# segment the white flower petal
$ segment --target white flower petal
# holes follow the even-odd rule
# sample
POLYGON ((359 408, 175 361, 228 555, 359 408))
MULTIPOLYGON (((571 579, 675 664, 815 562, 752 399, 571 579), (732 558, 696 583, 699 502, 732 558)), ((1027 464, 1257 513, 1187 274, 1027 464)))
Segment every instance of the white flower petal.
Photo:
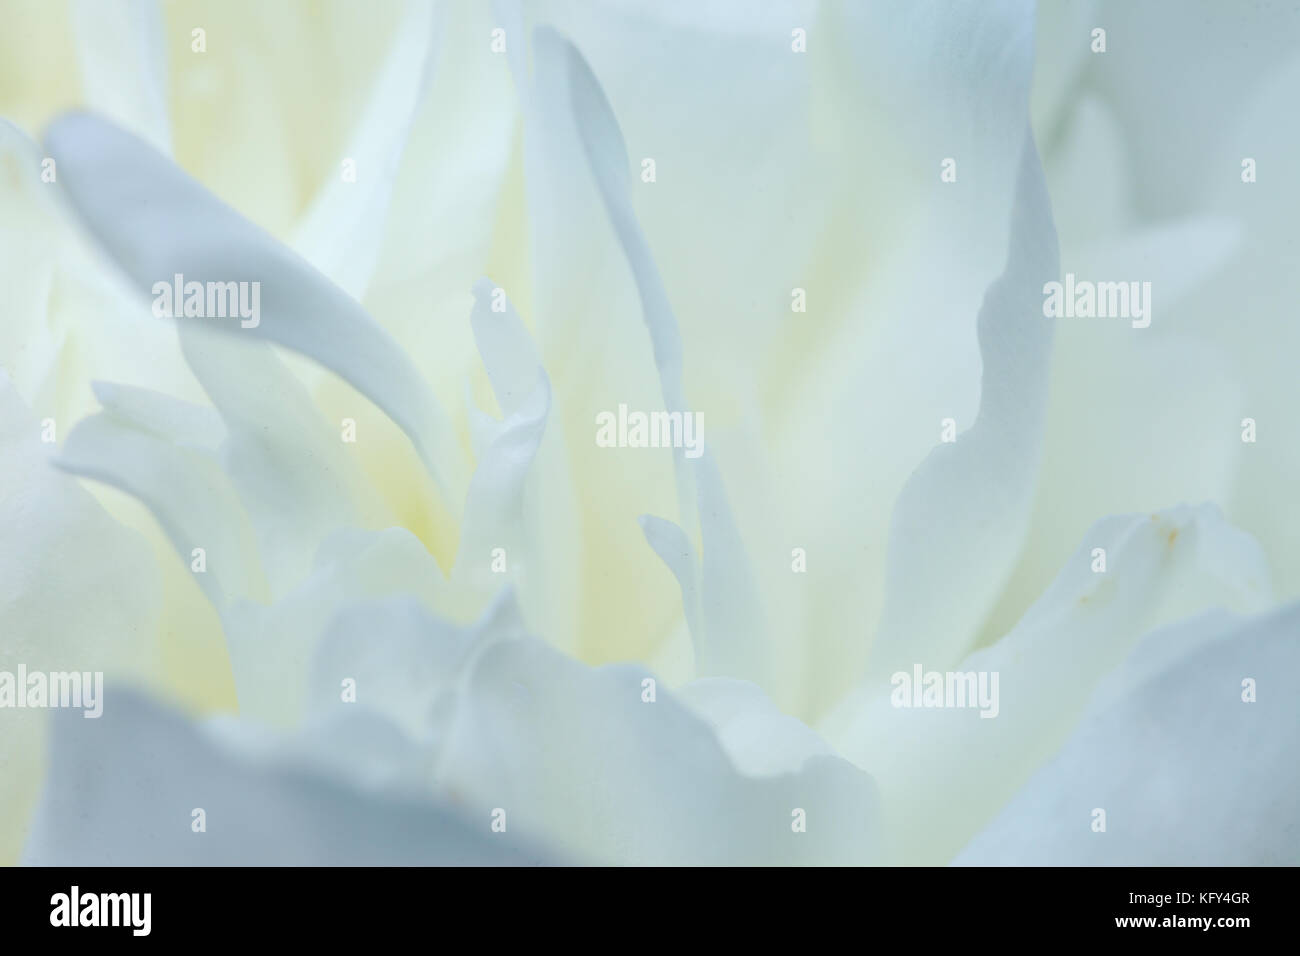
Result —
POLYGON ((356 300, 363 300, 382 249, 384 231, 396 177, 418 108, 422 104, 433 70, 440 5, 409 0, 391 50, 368 98, 365 112, 352 133, 344 155, 355 164, 356 181, 345 181, 341 175, 333 177, 317 196, 295 230, 294 249, 356 300))
POLYGON ((750 776, 760 776, 799 772, 808 758, 815 755, 837 756, 832 748, 814 731, 799 721, 781 712, 759 686, 748 682, 721 678, 706 678, 685 684, 677 693, 681 700, 709 723, 718 735, 719 741, 740 772, 750 776))
POLYGON ((213 739, 178 715, 127 690, 116 689, 98 720, 82 720, 79 714, 60 712, 55 722, 51 766, 43 798, 24 856, 24 863, 43 866, 320 865, 464 865, 540 863, 547 857, 523 846, 514 834, 494 834, 488 816, 472 821, 422 800, 359 791, 319 774, 257 762, 227 751, 213 739), (192 831, 194 809, 205 811, 206 832, 192 831))
POLYGON ((645 670, 626 665, 593 670, 561 656, 537 641, 506 641, 489 643, 471 660, 455 707, 444 719, 445 748, 439 756, 435 780, 438 792, 468 808, 472 819, 502 807, 520 831, 559 846, 583 859, 624 864, 685 864, 860 863, 872 861, 877 845, 874 790, 870 778, 836 757, 812 756, 798 772, 755 778, 738 773, 710 728, 659 687, 654 702, 643 701, 645 670), (802 810, 807 832, 796 831, 802 810))
POLYGON ((336 530, 354 527, 387 527, 396 523, 362 473, 335 426, 328 425, 302 385, 266 343, 239 340, 182 321, 179 332, 184 357, 224 420, 228 436, 220 450, 220 460, 257 531, 261 560, 273 597, 284 594, 309 572, 318 547, 336 530))
POLYGON ((390 596, 407 596, 433 609, 445 583, 439 568, 421 542, 405 528, 392 528, 379 532, 352 530, 336 532, 318 549, 314 571, 293 590, 269 607, 247 602, 230 606, 222 616, 242 715, 279 727, 294 726, 303 714, 309 662, 329 624, 339 612, 356 603, 390 596))
POLYGON ((41 169, 42 151, 20 128, 0 117, 0 163, 23 174, 0 176, 0 198, 6 213, 0 221, 0 262, 4 270, 7 319, 0 326, 0 363, 20 393, 30 401, 41 417, 59 417, 58 391, 54 386, 66 337, 64 331, 49 321, 50 301, 57 271, 55 263, 59 247, 51 213, 54 207, 46 185, 33 172, 41 169))
POLYGON ((342 609, 334 618, 312 654, 307 684, 307 703, 314 713, 328 714, 341 708, 377 712, 397 726, 412 740, 429 745, 434 705, 441 696, 453 689, 466 653, 473 643, 473 632, 432 616, 425 607, 412 598, 396 597, 380 601, 359 602, 342 609), (355 681, 355 702, 343 702, 341 688, 343 680, 355 681))
POLYGON ((1053 326, 1042 314, 1042 285, 1058 277, 1059 261, 1049 202, 1032 138, 1025 135, 1005 273, 988 289, 977 323, 984 365, 980 409, 973 425, 952 444, 939 444, 912 475, 894 507, 889 536, 885 607, 870 654, 869 671, 877 676, 910 666, 916 660, 941 669, 961 656, 1002 587, 1022 544, 1039 461, 1053 326))
MULTIPOLYGON (((146 542, 111 518, 84 488, 49 465, 48 457, 55 446, 41 442, 42 425, 21 400, 5 372, 0 370, 0 519, 7 547, 0 549, 0 669, 13 674, 21 663, 31 671, 104 671, 110 678, 135 679, 155 673, 157 631, 160 602, 157 565, 146 542)), ((40 777, 45 715, 41 710, 7 709, 0 714, 0 863, 11 863, 16 857, 40 777)))
POLYGON ((1240 168, 1243 141, 1231 134, 1231 124, 1246 104, 1255 102, 1267 81, 1294 57, 1300 29, 1300 10, 1290 3, 1261 6, 1217 3, 1213 0, 1158 0, 1136 4, 1118 0, 1102 0, 1095 25, 1108 29, 1108 51, 1090 57, 1085 84, 1114 106, 1125 140, 1134 152, 1134 203, 1147 214, 1161 217, 1185 215, 1188 208, 1196 208, 1208 182, 1234 179, 1240 168))
MULTIPOLYGON (((669 412, 689 413, 682 380, 682 348, 679 330, 652 256, 630 204, 627 155, 618 124, 595 77, 577 50, 551 29, 538 28, 534 45, 537 102, 567 113, 583 147, 586 158, 635 279, 660 381, 664 406, 669 412)), ((688 458, 684 446, 672 454, 678 481, 679 504, 689 529, 698 519, 703 549, 700 595, 702 633, 692 635, 697 644, 697 671, 702 675, 727 675, 749 678, 761 684, 771 680, 769 653, 758 594, 714 459, 706 445, 699 458, 688 458)))
MULTIPOLYGON (((475 285, 476 302, 471 317, 475 338, 505 420, 490 425, 466 499, 460 544, 453 572, 453 582, 476 593, 479 600, 497 591, 507 579, 519 582, 521 565, 541 556, 536 551, 538 512, 525 503, 526 484, 546 431, 551 404, 551 387, 527 330, 508 300, 504 312, 493 312, 494 286, 484 278, 475 285), (504 577, 492 568, 492 554, 499 548, 504 550, 508 574, 504 577)), ((533 575, 545 570, 539 567, 528 569, 533 575)))
POLYGON ((894 842, 891 859, 913 863, 945 863, 1065 740, 1082 713, 1090 693, 1149 629, 1218 605, 1249 612, 1265 608, 1271 599, 1267 565, 1257 542, 1226 522, 1214 506, 1178 507, 1162 514, 1108 517, 1092 528, 1051 586, 1008 634, 995 644, 973 652, 958 665, 935 664, 920 657, 898 668, 911 677, 916 663, 926 671, 984 672, 998 675, 997 717, 981 718, 979 708, 918 709, 892 706, 893 680, 887 674, 867 684, 819 729, 837 750, 871 773, 880 786, 894 842), (1106 573, 1093 573, 1094 548, 1106 549, 1106 573))
POLYGON ((505 580, 514 581, 521 590, 530 592, 546 573, 536 543, 539 537, 537 501, 530 508, 525 498, 531 468, 543 439, 552 398, 548 379, 542 375, 525 401, 504 421, 480 459, 467 493, 459 548, 452 574, 453 584, 469 598, 471 592, 478 597, 472 602, 481 607, 481 600, 500 588, 505 580), (504 551, 505 575, 493 567, 494 552, 504 551))
POLYGON ((510 416, 531 395, 538 382, 545 374, 541 360, 531 336, 508 297, 488 279, 482 278, 474 286, 475 302, 470 318, 476 344, 492 385, 494 394, 503 415, 510 416), (494 311, 494 300, 498 290, 503 295, 505 311, 494 311))
POLYGON ((1089 865, 1202 866, 1295 865, 1300 859, 1300 831, 1295 822, 1295 798, 1300 789, 1300 698, 1294 691, 1294 675, 1300 671, 1300 605, 1295 605, 1245 620, 1222 614, 1186 621, 1149 637, 1129 661, 1097 691, 1077 730, 1057 755, 1024 786, 1002 812, 953 861, 961 865, 1089 865), (1245 679, 1255 681, 1255 702, 1243 701, 1245 679), (1093 831, 1096 809, 1105 810, 1105 832, 1093 831))
POLYGON ((1240 245, 1243 229, 1236 221, 1220 216, 1196 216, 1149 226, 1119 237, 1112 235, 1084 245, 1071 257, 1069 269, 1081 277, 1112 276, 1140 276, 1151 283, 1153 291, 1159 289, 1162 317, 1168 317, 1187 295, 1192 293, 1205 278, 1221 268, 1240 245))
POLYGON ((87 107, 110 118, 119 125, 139 136, 162 153, 170 154, 172 150, 168 101, 166 25, 159 0, 129 0, 119 3, 100 3, 95 0, 74 0, 71 6, 71 20, 76 42, 84 101, 87 107))
POLYGON ((91 382, 91 389, 104 411, 181 448, 214 457, 228 436, 220 414, 210 408, 186 402, 142 388, 106 382, 91 382))
POLYGON ((700 575, 699 566, 694 547, 681 527, 670 521, 651 515, 643 515, 639 520, 647 542, 673 574, 680 586, 682 603, 688 627, 693 635, 703 635, 704 631, 700 616, 699 579, 700 575))
POLYGON ((422 459, 455 505, 463 499, 466 464, 446 420, 412 362, 364 309, 286 247, 255 227, 141 140, 89 114, 70 114, 53 123, 47 135, 47 148, 60 164, 59 186, 94 237, 143 293, 179 273, 188 281, 244 281, 261 283, 261 320, 256 327, 241 328, 241 320, 202 319, 223 331, 271 341, 299 352, 330 368, 383 409, 408 435, 422 459))
POLYGON ((1215 178, 1205 184, 1213 212, 1243 222, 1242 240, 1232 260, 1192 297, 1187 298, 1178 316, 1179 326, 1199 338, 1237 373, 1244 392, 1224 423, 1234 444, 1235 484, 1226 505, 1241 525, 1259 537, 1269 553, 1280 595, 1290 600, 1300 595, 1300 509, 1288 506, 1296 487, 1300 486, 1300 442, 1292 441, 1294 410, 1300 406, 1300 377, 1295 375, 1295 356, 1300 353, 1300 325, 1284 319, 1292 314, 1300 294, 1300 271, 1295 269, 1294 230, 1295 210, 1300 208, 1300 182, 1286 171, 1288 159, 1300 150, 1300 128, 1278 118, 1290 115, 1300 84, 1300 55, 1295 55, 1300 19, 1286 12, 1293 25, 1288 42, 1293 55, 1251 99, 1229 99, 1235 121, 1211 140, 1226 166, 1215 166, 1215 178), (1244 418, 1254 419, 1259 433, 1256 444, 1239 441, 1244 418), (1248 156, 1257 161, 1258 182, 1242 183, 1242 160, 1248 156))
MULTIPOLYGON (((751 549, 772 633, 800 638, 776 642, 783 682, 793 686, 777 696, 783 707, 811 718, 819 715, 869 667, 871 638, 897 588, 889 576, 897 551, 887 545, 903 489, 939 441, 944 419, 953 418, 959 435, 968 432, 981 404, 981 366, 987 360, 977 318, 989 289, 1006 267, 1023 157, 1032 50, 1032 5, 1022 2, 963 5, 922 3, 825 5, 819 30, 808 37, 838 67, 812 103, 815 143, 837 156, 825 173, 832 218, 810 271, 787 284, 778 336, 764 366, 776 370, 759 388, 736 396, 746 418, 739 463, 732 445, 721 446, 721 466, 732 478, 732 502, 751 549), (789 289, 806 287, 808 315, 790 315, 789 289), (794 545, 807 556, 807 574, 790 573, 794 545), (941 179, 950 158, 955 181, 941 179)), ((985 382, 1002 374, 1001 368, 984 367, 985 382)))
MULTIPOLYGON (((490 643, 522 639, 529 636, 511 588, 502 588, 476 622, 463 628, 430 613, 427 607, 411 597, 401 596, 351 603, 336 614, 312 652, 306 687, 308 713, 316 723, 350 712, 372 713, 400 730, 407 739, 432 754, 445 742, 434 732, 455 702, 468 662, 490 643), (354 700, 344 703, 341 690, 344 679, 354 681, 354 700)), ((429 766, 421 783, 427 786, 429 766)))
MULTIPOLYGON (((874 848, 874 794, 869 778, 837 758, 810 730, 779 714, 756 687, 726 681, 694 688, 692 698, 724 731, 724 742, 660 688, 653 703, 642 701, 644 671, 633 666, 592 670, 528 638, 512 597, 506 590, 476 625, 462 629, 430 616, 425 605, 403 597, 350 605, 335 616, 313 655, 308 695, 313 720, 340 719, 344 711, 376 715, 432 754, 434 791, 475 819, 487 819, 497 807, 506 811, 510 829, 547 842, 588 860, 619 863, 734 862, 736 854, 755 862, 864 862, 874 848), (776 733, 783 742, 779 760, 756 755, 754 741, 776 733), (341 686, 355 680, 356 703, 342 703, 341 686), (806 813, 807 834, 791 829, 796 808, 806 813), (728 757, 732 746, 740 759, 739 772, 728 757)), ((313 751, 313 760, 328 768, 330 756, 313 751)), ((417 762, 399 752, 395 758, 409 766, 417 762)))
POLYGON ((230 479, 218 460, 215 442, 224 433, 219 420, 209 410, 141 389, 96 386, 105 411, 82 420, 73 428, 54 463, 68 473, 107 484, 140 500, 153 514, 182 561, 193 567, 195 549, 202 549, 204 570, 195 577, 218 611, 237 598, 263 600, 268 596, 254 529, 230 479))
POLYGON ((580 543, 574 531, 579 522, 562 423, 551 414, 554 395, 534 341, 509 299, 504 298, 504 311, 495 311, 497 298, 505 292, 485 278, 475 284, 476 303, 470 317, 474 338, 504 420, 498 422, 471 404, 477 464, 467 497, 458 550, 452 574, 457 606, 441 608, 463 621, 478 616, 485 602, 506 583, 512 584, 533 625, 567 651, 575 649, 583 583, 574 572, 580 543))
POLYGON ((1077 89, 1086 70, 1091 52, 1091 30, 1100 23, 1096 0, 1078 0, 1067 4, 1039 3, 1036 8, 1036 20, 1034 82, 1032 90, 1032 111, 1034 127, 1046 153, 1062 122, 1069 119, 1069 110, 1080 102, 1077 89))
POLYGON ((1065 125, 1059 130, 1057 139, 1040 147, 1053 203, 1054 217, 1058 225, 1065 264, 1081 276, 1093 277, 1093 273, 1074 268, 1071 252, 1073 245, 1093 240, 1104 241, 1133 226, 1132 185, 1128 149, 1112 109, 1094 94, 1083 92, 1069 116, 1060 118, 1065 125))

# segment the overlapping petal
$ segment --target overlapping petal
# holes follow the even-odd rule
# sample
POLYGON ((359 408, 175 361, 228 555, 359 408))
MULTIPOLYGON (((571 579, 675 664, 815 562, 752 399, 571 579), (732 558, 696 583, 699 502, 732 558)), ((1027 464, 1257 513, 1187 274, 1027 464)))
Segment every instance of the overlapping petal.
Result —
POLYGON ((954 858, 957 865, 1092 865, 1199 866, 1293 865, 1300 856, 1300 829, 1295 824, 1296 795, 1300 790, 1300 701, 1291 686, 1300 665, 1300 607, 1294 604, 1247 618, 1220 612, 1178 623, 1148 636, 1118 670, 1096 689, 1078 727, 1054 757, 1018 791, 1001 812, 954 858))
POLYGON ((835 747, 878 779, 893 841, 890 858, 899 862, 945 863, 1066 739, 1082 715, 1090 693, 1127 655, 1146 631, 1214 607, 1226 607, 1247 613, 1265 608, 1271 599, 1268 567, 1258 543, 1225 521, 1217 508, 1206 506, 1103 519, 1091 529, 1049 587, 1007 636, 968 655, 959 665, 933 665, 922 656, 899 666, 910 677, 918 665, 927 671, 999 675, 996 707, 916 708, 897 706, 892 696, 897 686, 889 673, 867 683, 818 728, 835 747))

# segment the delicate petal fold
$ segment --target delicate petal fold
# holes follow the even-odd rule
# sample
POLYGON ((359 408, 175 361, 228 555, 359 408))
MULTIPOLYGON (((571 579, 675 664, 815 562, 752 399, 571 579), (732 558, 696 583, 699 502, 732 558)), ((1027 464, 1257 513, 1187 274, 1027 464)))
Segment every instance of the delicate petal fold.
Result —
POLYGON ((741 772, 753 776, 798 772, 809 757, 816 755, 837 756, 831 747, 814 731, 796 719, 781 712, 760 688, 751 683, 723 678, 706 678, 690 682, 677 692, 681 700, 710 724, 718 735, 720 743, 741 772))
POLYGON ((390 528, 380 532, 353 530, 336 531, 316 552, 314 570, 291 591, 269 607, 245 601, 229 607, 223 617, 241 714, 274 726, 291 727, 302 717, 308 683, 309 664, 322 636, 336 615, 358 602, 402 595, 433 609, 445 583, 436 563, 420 541, 405 528, 390 528))
POLYGON ((871 862, 879 844, 872 779, 837 757, 811 756, 796 773, 751 778, 737 771, 711 729, 660 687, 651 699, 646 671, 626 664, 593 670, 559 655, 536 640, 490 642, 469 663, 455 708, 444 717, 445 748, 439 755, 435 778, 438 792, 468 808, 471 819, 502 807, 524 834, 557 842, 591 861, 630 864, 842 864, 871 862))
MULTIPOLYGON (((753 685, 697 689, 692 696, 724 732, 725 742, 638 666, 587 668, 529 637, 509 591, 504 591, 476 624, 465 629, 430 616, 427 605, 402 596, 348 604, 335 614, 314 647, 306 698, 312 727, 333 726, 351 712, 377 727, 390 726, 427 755, 432 792, 476 821, 504 810, 509 832, 565 849, 588 861, 611 863, 868 863, 877 849, 874 790, 869 777, 833 755, 810 730, 779 714, 753 685), (779 761, 755 762, 755 733, 774 733, 784 740, 779 761)), ((407 781, 423 761, 399 744, 382 743, 395 758, 388 781, 407 781)), ((316 767, 355 762, 346 740, 343 754, 308 753, 316 767)), ((266 690, 275 684, 283 697, 298 698, 302 692, 264 668, 266 690)))
POLYGON ((877 676, 907 667, 919 660, 940 669, 957 659, 978 633, 979 624, 998 594, 1021 548, 1037 472, 1045 417, 1052 325, 1042 314, 1043 285, 1059 276, 1058 251, 1048 198, 1032 137, 1025 133, 1005 272, 989 289, 977 322, 983 365, 980 409, 973 425, 952 444, 939 444, 913 473, 895 506, 889 534, 885 605, 870 656, 869 672, 877 676))
POLYGON ((571 649, 577 644, 576 623, 583 583, 574 572, 580 543, 575 532, 579 521, 562 423, 552 415, 554 394, 531 334, 503 290, 484 277, 474 285, 475 301, 470 320, 476 345, 503 419, 498 421, 471 403, 477 464, 466 499, 458 550, 452 573, 455 606, 443 606, 459 620, 475 619, 495 593, 510 584, 533 625, 562 648, 571 649))
POLYGON ((153 514, 182 561, 193 569, 199 584, 218 611, 235 599, 265 600, 267 593, 256 533, 233 483, 218 459, 218 444, 226 436, 218 417, 207 409, 140 389, 98 384, 95 390, 105 409, 75 425, 54 463, 67 473, 105 483, 140 500, 153 514))
POLYGON ((476 301, 471 319, 477 344, 505 420, 482 427, 482 446, 466 499, 459 547, 452 581, 476 610, 508 580, 531 592, 546 570, 540 564, 537 501, 525 502, 533 465, 543 441, 551 405, 551 388, 526 329, 508 300, 503 311, 493 311, 498 292, 486 279, 476 284, 476 301))
POLYGON ((143 294, 181 274, 186 282, 260 282, 260 321, 245 328, 245 319, 200 319, 224 331, 273 342, 299 352, 330 368, 378 405, 407 433, 431 473, 442 481, 453 505, 463 500, 465 461, 445 418, 412 362, 361 306, 286 247, 253 225, 141 140, 90 114, 70 114, 53 123, 47 135, 47 147, 60 166, 59 187, 92 235, 143 294))
POLYGON ((458 553, 451 577, 455 586, 484 599, 508 580, 531 592, 548 570, 540 565, 537 502, 530 508, 525 499, 532 466, 542 442, 550 408, 551 392, 548 380, 543 375, 517 410, 505 420, 483 452, 468 491, 458 553))
POLYGON ((273 597, 284 594, 310 571, 316 550, 332 533, 349 527, 388 527, 396 523, 365 478, 337 428, 326 423, 307 392, 272 349, 264 342, 240 342, 200 326, 182 324, 179 333, 184 356, 224 421, 227 434, 219 457, 257 532, 262 563, 273 597))

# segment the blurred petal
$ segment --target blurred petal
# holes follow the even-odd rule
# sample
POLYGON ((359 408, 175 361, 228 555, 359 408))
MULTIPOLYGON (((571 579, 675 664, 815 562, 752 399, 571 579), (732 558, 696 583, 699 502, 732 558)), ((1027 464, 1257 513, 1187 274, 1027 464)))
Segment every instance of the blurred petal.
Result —
POLYGON ((643 670, 628 666, 592 670, 529 638, 507 590, 472 628, 458 628, 431 616, 426 607, 405 598, 353 604, 336 615, 312 656, 309 697, 313 719, 339 719, 343 712, 375 715, 433 754, 434 791, 478 820, 504 808, 510 830, 560 845, 593 862, 640 864, 687 862, 864 862, 874 849, 874 792, 869 778, 836 757, 808 728, 780 716, 757 688, 732 682, 694 689, 692 698, 724 731, 726 743, 661 689, 647 702, 643 670), (760 761, 752 748, 757 734, 775 733, 784 741, 779 760, 760 761), (342 702, 340 687, 354 680, 355 703, 342 702), (792 828, 796 808, 806 813, 807 833, 792 828), (734 745, 738 767, 728 754, 734 745))
POLYGON ((360 601, 345 608, 334 617, 311 656, 307 685, 307 700, 313 713, 326 714, 342 709, 378 713, 398 727, 412 740, 430 746, 433 742, 430 733, 436 701, 454 688, 464 658, 474 641, 474 631, 434 617, 418 601, 402 596, 380 601, 360 601), (342 681, 354 681, 355 703, 342 703, 342 681))
POLYGON ((1080 534, 1098 515, 1159 508, 1171 501, 1228 501, 1243 457, 1239 423, 1245 404, 1246 385, 1222 348, 1187 332, 1182 321, 1195 282, 1217 271, 1234 246, 1239 232, 1221 219, 1201 218, 1128 232, 1073 255, 1069 269, 1081 277, 1138 276, 1151 282, 1155 316, 1149 329, 1133 329, 1128 321, 1065 320, 1057 325, 1041 466, 1023 549, 993 611, 981 627, 981 637, 993 639, 1006 632, 1050 583, 1054 571, 1073 550, 1080 534))
POLYGON ((127 690, 111 688, 103 716, 95 721, 60 712, 55 722, 49 778, 23 860, 29 865, 51 866, 402 865, 472 865, 537 864, 547 859, 509 834, 491 833, 489 815, 473 821, 427 802, 361 791, 302 770, 237 757, 178 715, 127 690), (192 830, 195 809, 205 812, 206 833, 192 830))
POLYGON ((1300 790, 1300 698, 1294 691, 1294 675, 1300 671, 1300 605, 1295 604, 1245 620, 1224 614, 1209 615, 1174 625, 1148 637, 1125 664, 1096 691, 1078 728, 1057 755, 1025 784, 1003 811, 955 858, 958 865, 1294 866, 1300 859, 1300 829, 1296 825, 1296 795, 1300 790), (1096 809, 1105 810, 1105 832, 1093 831, 1096 809), (1245 702, 1244 681, 1254 681, 1255 701, 1245 702))
POLYGON ((738 772, 710 728, 659 687, 654 701, 645 700, 647 673, 628 664, 593 670, 561 656, 537 641, 506 641, 488 643, 468 665, 455 708, 444 719, 445 748, 438 758, 435 783, 439 792, 469 808, 471 819, 502 807, 524 834, 555 840, 590 861, 638 865, 727 864, 839 864, 871 862, 878 844, 872 779, 838 758, 814 755, 797 772, 753 778, 738 772), (796 829, 800 819, 806 820, 806 833, 796 829))
POLYGON ((1034 82, 1032 92, 1032 111, 1034 130, 1045 153, 1049 151, 1063 121, 1068 119, 1070 109, 1078 106, 1077 88, 1087 68, 1087 59, 1091 54, 1091 31, 1098 23, 1097 0, 1075 0, 1063 4, 1049 1, 1036 3, 1036 16, 1034 82))
POLYGON ((809 757, 816 755, 836 756, 834 750, 814 731, 799 721, 781 712, 757 685, 748 682, 721 678, 706 678, 686 684, 677 692, 680 699, 713 727, 721 744, 740 772, 752 776, 764 776, 782 773, 798 773, 809 757))
POLYGON ((78 63, 86 106, 135 134, 164 154, 171 154, 171 126, 168 113, 169 93, 167 78, 168 61, 164 19, 159 0, 127 0, 115 3, 100 3, 95 0, 74 0, 71 7, 72 23, 77 42, 78 63))
POLYGON ((416 537, 402 527, 380 531, 340 530, 325 541, 316 554, 313 571, 291 591, 269 607, 244 601, 227 608, 223 620, 242 714, 277 727, 293 727, 302 716, 310 660, 334 616, 356 603, 390 596, 406 596, 432 609, 445 583, 435 561, 416 537))
MULTIPOLYGON (((1234 256, 1180 310, 1179 325, 1227 362, 1243 392, 1218 421, 1230 432, 1235 482, 1227 506, 1244 527, 1259 537, 1269 554, 1281 599, 1300 598, 1300 509, 1290 506, 1295 487, 1300 487, 1300 443, 1294 440, 1293 416, 1300 405, 1300 377, 1295 374, 1295 356, 1300 353, 1300 325, 1288 320, 1300 295, 1300 270, 1296 270, 1295 223, 1300 206, 1300 181, 1290 172, 1289 159, 1300 151, 1300 127, 1278 118, 1289 116, 1300 85, 1300 53, 1274 72, 1249 103, 1241 100, 1223 137, 1212 137, 1226 165, 1215 167, 1216 176, 1207 186, 1208 199, 1215 214, 1239 220, 1244 227, 1234 256), (1243 158, 1252 156, 1258 164, 1258 182, 1247 184, 1241 181, 1243 158), (1240 442, 1242 419, 1255 419, 1260 435, 1254 444, 1240 442)), ((1292 51, 1300 49, 1300 17, 1288 13, 1292 51)))
MULTIPOLYGON (((109 679, 128 679, 151 675, 157 666, 158 574, 151 550, 138 535, 119 524, 76 481, 52 468, 47 459, 55 445, 41 443, 42 425, 21 401, 7 375, 0 369, 0 523, 8 546, 0 550, 0 669, 13 674, 21 663, 31 671, 103 671, 109 679)), ((45 715, 38 709, 5 709, 0 715, 4 729, 0 736, 0 864, 14 861, 40 780, 45 715)))
POLYGON ((1218 177, 1236 178, 1243 153, 1241 141, 1225 132, 1246 103, 1255 102, 1264 84, 1294 56, 1300 31, 1300 9, 1293 4, 1248 5, 1219 3, 1214 0, 1154 0, 1135 5, 1124 0, 1100 0, 1096 24, 1107 29, 1107 52, 1090 56, 1085 84, 1114 105, 1125 142, 1132 148, 1135 206, 1155 217, 1183 215, 1218 177))
POLYGON ((0 117, 0 200, 6 212, 0 220, 0 268, 4 281, 6 301, 6 320, 0 324, 0 361, 14 386, 30 402, 39 417, 62 417, 56 381, 62 352, 66 343, 66 331, 48 320, 59 246, 49 194, 39 177, 43 157, 39 146, 20 129, 7 120, 0 117))

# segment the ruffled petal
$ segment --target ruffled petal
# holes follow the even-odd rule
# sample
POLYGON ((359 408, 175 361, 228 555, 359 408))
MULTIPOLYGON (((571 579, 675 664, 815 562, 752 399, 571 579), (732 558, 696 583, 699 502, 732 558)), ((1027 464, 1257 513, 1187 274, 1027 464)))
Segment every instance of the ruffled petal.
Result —
POLYGON ((473 819, 501 807, 524 834, 549 841, 588 861, 637 865, 728 864, 839 864, 871 862, 878 847, 874 789, 870 778, 837 757, 814 755, 801 762, 798 771, 752 778, 737 769, 707 723, 692 714, 661 687, 649 694, 651 675, 634 666, 620 665, 593 670, 561 656, 537 641, 490 642, 468 664, 455 707, 443 717, 444 748, 439 754, 434 780, 438 793, 468 808, 473 819))
POLYGON ((417 538, 404 528, 391 528, 380 532, 353 530, 336 531, 318 550, 312 572, 287 594, 269 606, 240 601, 227 608, 223 621, 242 715, 282 728, 295 726, 303 714, 311 658, 324 633, 337 614, 359 602, 402 595, 431 608, 436 606, 445 583, 435 561, 417 538))

